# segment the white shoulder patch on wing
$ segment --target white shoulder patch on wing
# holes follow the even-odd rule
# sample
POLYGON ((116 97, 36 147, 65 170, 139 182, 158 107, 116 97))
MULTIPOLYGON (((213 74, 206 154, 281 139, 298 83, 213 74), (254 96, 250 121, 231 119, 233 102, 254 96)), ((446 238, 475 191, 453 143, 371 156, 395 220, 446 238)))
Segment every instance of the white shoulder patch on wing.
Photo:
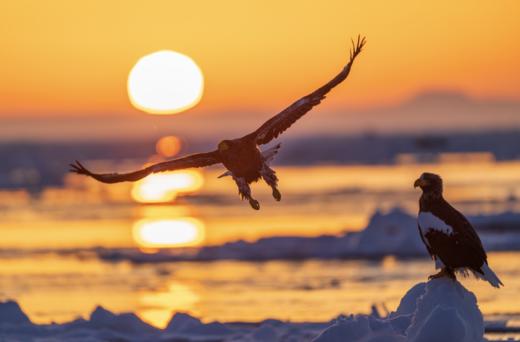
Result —
POLYGON ((308 99, 305 97, 297 101, 296 105, 298 106, 304 104, 308 102, 308 99))
POLYGON ((278 144, 268 149, 261 152, 262 155, 265 162, 268 164, 270 163, 278 152, 279 148, 280 150, 281 145, 279 142, 278 144))
POLYGON ((450 235, 454 232, 453 228, 437 217, 430 212, 420 212, 418 216, 418 223, 421 230, 425 235, 429 230, 433 230, 441 232, 450 235))

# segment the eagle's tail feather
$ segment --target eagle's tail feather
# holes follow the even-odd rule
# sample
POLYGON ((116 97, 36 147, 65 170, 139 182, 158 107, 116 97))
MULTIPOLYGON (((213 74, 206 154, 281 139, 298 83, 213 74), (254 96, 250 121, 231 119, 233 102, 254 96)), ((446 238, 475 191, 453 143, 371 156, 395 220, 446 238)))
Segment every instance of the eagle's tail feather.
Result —
POLYGON ((478 277, 489 282, 493 287, 500 288, 500 286, 504 286, 500 279, 498 277, 491 269, 485 261, 483 265, 481 268, 482 273, 478 272, 475 273, 478 277))

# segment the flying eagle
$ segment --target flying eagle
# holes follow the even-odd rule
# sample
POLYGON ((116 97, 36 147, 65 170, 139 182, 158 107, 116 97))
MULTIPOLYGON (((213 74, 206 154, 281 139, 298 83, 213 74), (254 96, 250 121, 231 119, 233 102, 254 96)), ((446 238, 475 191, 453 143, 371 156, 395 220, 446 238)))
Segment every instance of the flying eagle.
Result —
POLYGON ((493 286, 498 288, 504 285, 488 265, 486 253, 479 237, 467 219, 443 198, 443 185, 441 177, 432 173, 424 173, 414 182, 414 187, 421 187, 422 193, 419 202, 418 227, 421 238, 435 263, 436 269, 441 268, 440 272, 429 277, 431 279, 446 276, 455 279, 455 271, 467 276, 469 270, 478 278, 488 281, 493 286))
POLYGON ((203 167, 215 164, 221 163, 229 170, 221 176, 232 176, 238 187, 238 191, 242 198, 248 200, 252 208, 258 210, 260 207, 259 202, 252 197, 250 184, 262 178, 272 189, 272 195, 279 202, 282 196, 277 188, 278 179, 274 170, 269 167, 270 162, 278 152, 280 144, 261 152, 257 146, 266 144, 276 138, 300 118, 323 100, 329 91, 347 78, 353 63, 365 44, 365 39, 358 36, 357 41, 352 41, 352 48, 349 61, 340 73, 325 85, 295 102, 284 110, 270 119, 255 131, 241 138, 230 140, 224 140, 219 143, 217 149, 211 152, 195 154, 180 158, 152 165, 140 170, 123 174, 113 173, 100 174, 89 171, 78 161, 71 165, 71 172, 89 176, 101 182, 108 183, 114 183, 128 181, 136 181, 153 173, 197 167, 203 167))

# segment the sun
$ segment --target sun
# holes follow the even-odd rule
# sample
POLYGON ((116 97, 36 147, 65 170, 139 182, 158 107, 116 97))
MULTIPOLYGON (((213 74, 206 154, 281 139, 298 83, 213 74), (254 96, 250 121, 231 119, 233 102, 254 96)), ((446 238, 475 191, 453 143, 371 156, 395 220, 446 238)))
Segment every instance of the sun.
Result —
POLYGON ((162 50, 147 55, 140 58, 130 72, 128 79, 128 92, 131 103, 138 109, 151 114, 165 115, 178 113, 188 109, 194 106, 200 101, 203 92, 204 82, 202 72, 195 62, 189 57, 180 53, 168 50, 162 50))

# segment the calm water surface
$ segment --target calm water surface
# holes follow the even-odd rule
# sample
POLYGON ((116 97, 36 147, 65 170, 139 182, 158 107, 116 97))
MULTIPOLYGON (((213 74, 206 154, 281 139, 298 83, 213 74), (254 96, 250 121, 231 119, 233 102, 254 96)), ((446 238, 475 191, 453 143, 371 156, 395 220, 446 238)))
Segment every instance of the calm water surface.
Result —
MULTIPOLYGON (((434 272, 432 263, 427 260, 400 261, 390 258, 380 261, 320 261, 288 262, 276 261, 260 263, 228 261, 198 263, 178 263, 133 265, 126 262, 114 263, 104 263, 94 259, 79 259, 73 256, 60 256, 49 254, 36 257, 19 257, 0 260, 0 296, 4 298, 15 298, 35 322, 65 321, 80 316, 86 317, 98 303, 115 312, 134 311, 144 320, 162 328, 174 312, 188 312, 201 318, 205 321, 256 321, 267 318, 274 318, 298 321, 328 321, 341 313, 369 313, 371 304, 380 304, 391 310, 395 309, 407 289, 434 272)), ((520 253, 491 253, 490 262, 505 284, 504 288, 497 290, 486 283, 469 278, 462 280, 463 284, 477 295, 481 310, 487 315, 511 315, 515 318, 520 312, 520 304, 516 299, 520 290, 520 253)))
MULTIPOLYGON (((200 189, 169 204, 147 205, 136 203, 131 184, 103 185, 82 177, 68 177, 65 188, 47 188, 42 193, 31 195, 24 191, 0 191, 0 298, 15 298, 35 322, 63 321, 89 314, 98 303, 113 311, 134 311, 143 319, 157 326, 164 326, 174 311, 186 311, 205 320, 257 320, 269 317, 299 321, 307 320, 318 321, 331 319, 341 313, 369 312, 371 303, 384 304, 391 311, 407 289, 433 272, 433 264, 427 260, 339 261, 272 262, 260 263, 242 262, 178 263, 133 265, 127 262, 109 263, 78 253, 77 248, 150 247, 145 244, 172 239, 171 246, 216 244, 239 239, 254 240, 262 237, 286 234, 312 236, 362 229, 373 212, 399 206, 412 213, 416 211, 419 192, 412 187, 414 179, 425 170, 441 173, 446 183, 446 197, 466 214, 485 214, 520 210, 520 162, 480 162, 428 165, 287 167, 278 169, 283 200, 277 204, 270 196, 269 190, 262 182, 253 187, 254 194, 261 201, 262 209, 257 213, 238 198, 235 186, 230 179, 215 179, 222 170, 215 169, 202 172, 203 185, 200 189)), ((515 314, 520 312, 520 301, 514 300, 520 292, 520 253, 491 253, 490 262, 507 286, 498 291, 484 283, 469 279, 463 283, 477 294, 482 311, 486 314, 515 314)))

